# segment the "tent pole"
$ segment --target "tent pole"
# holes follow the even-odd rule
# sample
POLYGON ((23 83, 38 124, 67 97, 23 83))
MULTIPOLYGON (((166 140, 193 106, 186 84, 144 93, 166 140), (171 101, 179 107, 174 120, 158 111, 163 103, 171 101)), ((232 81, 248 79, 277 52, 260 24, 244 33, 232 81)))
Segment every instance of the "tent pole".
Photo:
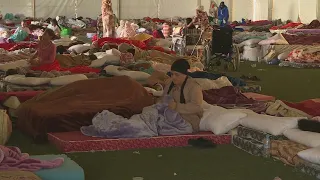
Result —
POLYGON ((317 12, 316 10, 317 14, 316 15, 318 16, 316 16, 318 20, 319 18, 320 20, 320 0, 317 0, 317 12))
POLYGON ((35 1, 37 0, 33 0, 33 16, 34 20, 36 16, 35 7, 35 1))
POLYGON ((120 8, 121 0, 118 0, 117 8, 118 12, 117 10, 118 14, 117 15, 118 19, 121 19, 121 12, 120 8))

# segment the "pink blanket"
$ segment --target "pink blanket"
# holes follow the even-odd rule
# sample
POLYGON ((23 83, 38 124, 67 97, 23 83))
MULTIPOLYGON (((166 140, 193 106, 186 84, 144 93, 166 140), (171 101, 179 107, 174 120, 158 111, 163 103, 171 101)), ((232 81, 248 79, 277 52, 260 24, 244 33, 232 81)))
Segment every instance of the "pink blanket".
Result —
POLYGON ((12 170, 33 171, 37 171, 43 169, 50 169, 58 167, 62 165, 64 161, 64 159, 62 158, 58 158, 54 160, 50 161, 45 161, 33 159, 29 158, 29 155, 25 153, 21 153, 20 149, 16 147, 8 147, 0 145, 0 171, 3 170, 12 170))

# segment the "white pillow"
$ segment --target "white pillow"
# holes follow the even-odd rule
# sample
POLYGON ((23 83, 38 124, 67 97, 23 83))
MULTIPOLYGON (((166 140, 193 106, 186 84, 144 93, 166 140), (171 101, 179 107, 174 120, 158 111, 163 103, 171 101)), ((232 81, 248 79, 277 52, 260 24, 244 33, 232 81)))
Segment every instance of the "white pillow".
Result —
POLYGON ((117 69, 122 67, 111 65, 107 66, 104 69, 108 75, 109 74, 115 76, 127 76, 138 81, 146 81, 150 76, 150 75, 144 72, 139 71, 135 71, 121 70, 120 71, 117 69))
POLYGON ((119 50, 112 48, 114 49, 106 50, 106 54, 108 55, 121 56, 121 52, 119 50))
POLYGON ((279 61, 280 60, 286 60, 288 57, 290 53, 291 52, 285 52, 281 54, 278 56, 279 61))
POLYGON ((302 159, 306 161, 311 163, 320 165, 320 146, 313 148, 302 151, 298 153, 298 156, 302 159))
POLYGON ((251 39, 247 40, 239 44, 238 43, 238 47, 248 46, 252 47, 253 46, 258 45, 258 43, 262 40, 260 39, 251 39))
POLYGON ((241 118, 243 118, 247 116, 247 114, 239 110, 235 110, 235 109, 230 110, 217 106, 211 106, 211 108, 205 110, 204 113, 202 120, 201 118, 200 126, 200 130, 205 131, 212 131, 214 134, 219 135, 224 134, 237 127, 240 123, 241 118))
POLYGON ((289 139, 295 142, 305 145, 309 147, 315 147, 320 146, 320 133, 309 132, 307 131, 302 131, 298 129, 289 129, 284 132, 284 135, 289 139))
POLYGON ((261 58, 262 55, 260 54, 262 54, 260 46, 255 47, 251 48, 250 46, 244 46, 244 49, 242 57, 245 60, 254 61, 258 61, 259 57, 261 58))
POLYGON ((82 80, 86 80, 89 78, 83 74, 73 74, 75 75, 70 75, 62 76, 54 78, 51 79, 50 84, 54 86, 61 86, 65 85, 78 81, 82 80))
POLYGON ((30 65, 28 61, 24 60, 17 60, 19 61, 9 62, 4 64, 0 64, 0 70, 2 71, 6 71, 10 69, 15 69, 19 67, 29 67, 30 65))
POLYGON ((42 85, 47 84, 50 82, 51 78, 46 78, 30 77, 26 77, 23 75, 11 75, 4 78, 5 83, 6 82, 19 85, 34 86, 42 85))
POLYGON ((279 117, 264 115, 254 113, 256 114, 250 114, 246 117, 242 119, 240 123, 241 125, 246 127, 264 132, 271 134, 275 136, 282 135, 285 130, 296 128, 298 125, 298 120, 303 119, 305 118, 297 117, 279 117))
POLYGON ((72 52, 74 51, 79 54, 91 49, 91 45, 89 44, 80 44, 72 46, 68 49, 68 51, 72 52))
POLYGON ((92 61, 90 66, 89 67, 97 68, 102 67, 104 64, 109 63, 107 64, 119 65, 120 63, 120 58, 119 56, 104 54, 105 55, 97 56, 98 59, 92 61))

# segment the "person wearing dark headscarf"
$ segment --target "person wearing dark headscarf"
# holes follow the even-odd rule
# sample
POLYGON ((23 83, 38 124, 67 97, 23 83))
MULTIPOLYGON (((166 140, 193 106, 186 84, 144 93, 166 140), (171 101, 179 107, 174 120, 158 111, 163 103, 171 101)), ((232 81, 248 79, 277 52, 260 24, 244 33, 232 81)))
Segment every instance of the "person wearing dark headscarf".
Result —
POLYGON ((171 67, 171 79, 166 87, 165 86, 164 93, 173 97, 173 101, 169 104, 169 108, 176 111, 181 115, 183 119, 191 124, 194 132, 199 132, 199 127, 200 121, 203 115, 203 110, 202 106, 203 100, 203 95, 202 90, 199 84, 194 80, 188 76, 188 70, 190 69, 190 65, 187 60, 183 59, 179 59, 174 62, 171 67))

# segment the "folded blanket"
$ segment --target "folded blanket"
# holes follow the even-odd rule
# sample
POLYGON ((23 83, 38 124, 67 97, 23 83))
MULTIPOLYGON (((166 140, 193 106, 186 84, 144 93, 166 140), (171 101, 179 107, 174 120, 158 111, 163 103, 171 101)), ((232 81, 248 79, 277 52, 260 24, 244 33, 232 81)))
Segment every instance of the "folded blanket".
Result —
POLYGON ((272 142, 271 140, 271 145, 270 154, 276 158, 280 160, 284 163, 291 166, 297 166, 302 160, 296 155, 300 152, 304 150, 309 149, 309 147, 302 145, 292 141, 286 140, 281 141, 279 140, 273 140, 272 142))

